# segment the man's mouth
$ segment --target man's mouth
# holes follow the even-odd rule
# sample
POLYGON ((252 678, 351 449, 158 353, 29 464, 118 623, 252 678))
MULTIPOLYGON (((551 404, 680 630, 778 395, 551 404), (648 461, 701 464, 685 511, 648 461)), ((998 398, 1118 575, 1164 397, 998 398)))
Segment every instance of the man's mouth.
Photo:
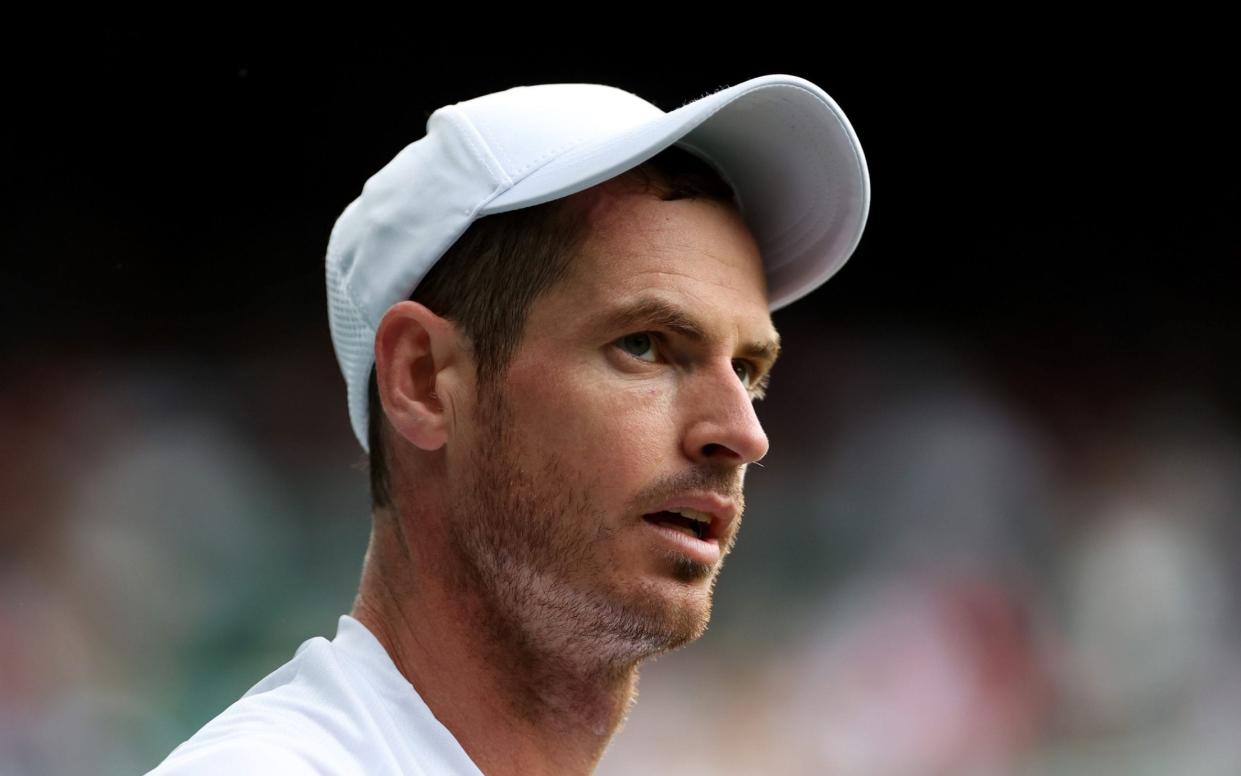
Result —
POLYGON ((649 523, 666 525, 701 540, 706 539, 709 533, 712 519, 710 515, 704 512, 687 508, 673 511, 663 511, 647 514, 642 517, 649 523))

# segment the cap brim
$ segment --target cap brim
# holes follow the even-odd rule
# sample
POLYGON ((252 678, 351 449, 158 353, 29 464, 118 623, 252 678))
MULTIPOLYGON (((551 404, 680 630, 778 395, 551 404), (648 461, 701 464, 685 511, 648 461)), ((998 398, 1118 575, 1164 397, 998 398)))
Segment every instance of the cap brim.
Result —
POLYGON ((777 310, 810 292, 837 272, 858 246, 868 215, 870 198, 869 175, 862 149, 845 114, 821 88, 806 80, 792 75, 769 75, 749 80, 703 97, 599 143, 585 145, 558 156, 494 198, 480 212, 480 216, 536 205, 581 191, 625 172, 674 144, 685 146, 713 162, 735 191, 743 215, 754 234, 764 258, 770 309, 777 310))

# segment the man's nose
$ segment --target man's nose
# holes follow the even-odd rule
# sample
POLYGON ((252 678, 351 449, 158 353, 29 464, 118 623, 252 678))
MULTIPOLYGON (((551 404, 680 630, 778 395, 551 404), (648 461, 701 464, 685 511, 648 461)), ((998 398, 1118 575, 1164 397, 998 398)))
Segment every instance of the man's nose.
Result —
POLYGON ((697 376, 697 390, 690 391, 686 398, 690 420, 684 439, 684 452, 692 461, 723 463, 741 465, 758 461, 766 455, 769 447, 767 437, 756 415, 752 398, 746 387, 728 365, 697 376))

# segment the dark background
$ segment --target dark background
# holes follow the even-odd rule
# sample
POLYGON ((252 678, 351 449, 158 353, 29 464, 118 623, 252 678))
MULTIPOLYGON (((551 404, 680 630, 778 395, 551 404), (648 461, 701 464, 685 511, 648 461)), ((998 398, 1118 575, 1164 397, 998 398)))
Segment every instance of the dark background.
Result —
POLYGON ((1209 44, 1186 37, 1181 48, 1138 44, 1110 49, 1099 41, 979 44, 969 41, 868 48, 824 56, 790 40, 786 52, 723 56, 617 56, 620 44, 589 57, 535 49, 472 61, 446 43, 348 36, 331 42, 236 30, 172 36, 117 25, 38 52, 11 69, 6 221, 2 246, 13 270, 5 283, 2 332, 9 348, 28 355, 66 346, 174 351, 210 360, 326 326, 321 259, 334 218, 372 172, 424 131, 425 117, 438 106, 522 82, 594 79, 630 89, 668 110, 716 88, 771 71, 798 74, 823 86, 851 117, 870 162, 874 197, 867 233, 838 286, 796 308, 797 321, 817 327, 915 328, 936 333, 1054 381, 1059 369, 1097 369, 1139 381, 1191 380, 1226 397, 1237 394, 1238 372, 1228 352, 1236 342, 1238 261, 1231 220, 1237 191, 1233 78, 1209 44))

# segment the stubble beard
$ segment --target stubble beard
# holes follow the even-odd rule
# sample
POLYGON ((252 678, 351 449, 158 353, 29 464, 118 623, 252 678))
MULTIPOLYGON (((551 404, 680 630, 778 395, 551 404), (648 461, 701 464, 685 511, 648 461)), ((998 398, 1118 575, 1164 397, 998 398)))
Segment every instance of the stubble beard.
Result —
POLYGON ((599 511, 591 501, 588 488, 575 481, 559 458, 541 459, 533 471, 518 448, 510 421, 511 415, 499 391, 489 391, 481 396, 475 414, 480 440, 471 453, 471 476, 457 492, 450 530, 462 575, 457 581, 480 603, 476 614, 492 648, 521 663, 527 673, 550 672, 588 677, 618 679, 629 676, 643 659, 677 648, 702 636, 710 618, 709 596, 721 564, 711 568, 679 555, 672 556, 676 575, 683 583, 709 578, 708 605, 703 608, 670 606, 666 597, 653 589, 616 590, 607 584, 606 558, 596 548, 612 546, 616 532, 628 529, 599 511), (583 589, 581 580, 599 583, 583 589))

